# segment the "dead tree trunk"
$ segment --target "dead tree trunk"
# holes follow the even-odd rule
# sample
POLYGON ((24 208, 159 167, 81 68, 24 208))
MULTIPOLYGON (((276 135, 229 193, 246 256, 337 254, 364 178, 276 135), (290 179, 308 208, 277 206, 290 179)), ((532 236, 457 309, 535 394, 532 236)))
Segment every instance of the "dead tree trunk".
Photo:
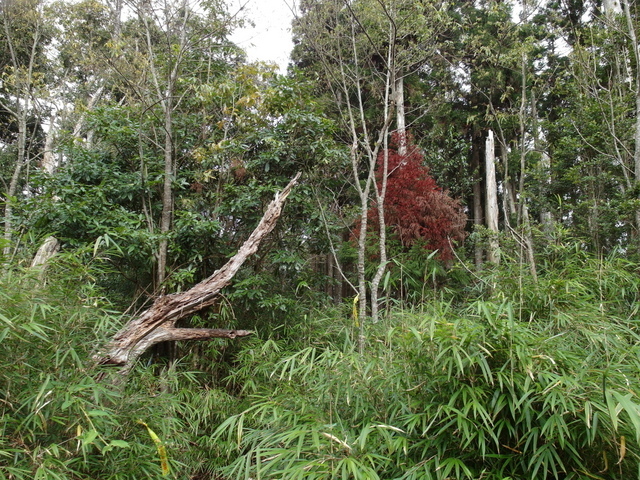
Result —
POLYGON ((495 148, 493 131, 489 130, 486 141, 485 160, 486 186, 486 217, 487 227, 490 235, 489 244, 487 252, 487 261, 495 263, 499 263, 500 258, 499 251, 498 234, 499 228, 498 213, 497 187, 495 165, 495 148))
POLYGON ((234 256, 222 267, 209 277, 185 292, 160 296, 149 308, 128 322, 112 339, 102 352, 95 357, 98 363, 122 366, 125 372, 129 370, 137 358, 153 345, 160 342, 178 340, 200 340, 216 338, 233 338, 251 335, 252 331, 199 328, 176 328, 176 322, 214 304, 221 289, 228 285, 248 257, 256 252, 262 239, 272 231, 281 213, 285 201, 301 174, 297 174, 269 205, 257 227, 234 256))
POLYGON ((47 237, 39 248, 31 263, 31 268, 42 267, 44 268, 50 259, 59 251, 60 247, 60 242, 53 236, 47 237))

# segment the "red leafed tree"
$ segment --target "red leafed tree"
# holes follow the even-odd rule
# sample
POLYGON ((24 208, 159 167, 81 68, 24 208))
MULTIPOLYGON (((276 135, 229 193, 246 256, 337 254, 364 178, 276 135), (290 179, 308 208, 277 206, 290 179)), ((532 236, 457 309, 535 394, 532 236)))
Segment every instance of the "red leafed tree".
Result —
MULTIPOLYGON (((448 192, 439 187, 429 173, 428 167, 424 166, 424 159, 422 154, 409 137, 406 142, 406 155, 398 154, 399 137, 395 135, 388 153, 388 176, 385 203, 385 217, 387 226, 397 236, 404 247, 409 247, 421 240, 429 250, 439 250, 439 255, 442 260, 449 260, 452 256, 451 243, 462 241, 466 234, 464 229, 467 218, 459 201, 449 196, 448 192)), ((385 152, 381 152, 378 157, 377 180, 379 187, 382 180, 382 166, 385 152)), ((369 213, 371 228, 378 229, 377 212, 374 206, 369 213)))

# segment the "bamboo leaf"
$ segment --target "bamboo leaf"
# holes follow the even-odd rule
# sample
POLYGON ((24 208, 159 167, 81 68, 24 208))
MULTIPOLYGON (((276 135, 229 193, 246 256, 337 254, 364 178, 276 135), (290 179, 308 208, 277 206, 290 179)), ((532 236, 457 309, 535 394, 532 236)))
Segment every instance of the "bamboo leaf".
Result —
POLYGON ((170 472, 167 452, 165 447, 161 440, 158 436, 146 423, 141 420, 136 421, 145 427, 156 446, 160 462, 161 470, 163 476, 167 476, 170 472))

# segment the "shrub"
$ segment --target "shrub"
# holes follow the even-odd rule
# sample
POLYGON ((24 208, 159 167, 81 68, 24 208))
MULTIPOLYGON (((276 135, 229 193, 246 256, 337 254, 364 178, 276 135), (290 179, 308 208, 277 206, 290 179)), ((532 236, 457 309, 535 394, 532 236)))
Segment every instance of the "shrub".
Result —
POLYGON ((477 302, 461 313, 442 305, 426 314, 397 313, 387 324, 371 327, 367 351, 361 356, 351 342, 311 345, 289 352, 271 341, 253 345, 243 357, 234 381, 252 381, 248 409, 225 420, 210 441, 226 444, 229 466, 222 470, 226 478, 328 479, 333 478, 390 479, 527 479, 630 478, 637 473, 640 426, 640 407, 637 402, 639 365, 638 336, 632 324, 614 318, 569 321, 561 332, 551 324, 518 321, 512 302, 477 302))

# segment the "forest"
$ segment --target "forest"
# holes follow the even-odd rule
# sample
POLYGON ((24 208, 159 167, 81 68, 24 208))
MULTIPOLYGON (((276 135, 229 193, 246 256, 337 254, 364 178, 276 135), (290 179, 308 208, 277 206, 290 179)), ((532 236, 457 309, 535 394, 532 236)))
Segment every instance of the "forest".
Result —
POLYGON ((291 28, 294 44, 286 74, 273 64, 251 61, 231 39, 234 31, 249 24, 241 5, 223 0, 0 0, 0 480, 130 480, 158 478, 193 480, 606 480, 640 478, 640 6, 636 0, 298 0, 291 28))

